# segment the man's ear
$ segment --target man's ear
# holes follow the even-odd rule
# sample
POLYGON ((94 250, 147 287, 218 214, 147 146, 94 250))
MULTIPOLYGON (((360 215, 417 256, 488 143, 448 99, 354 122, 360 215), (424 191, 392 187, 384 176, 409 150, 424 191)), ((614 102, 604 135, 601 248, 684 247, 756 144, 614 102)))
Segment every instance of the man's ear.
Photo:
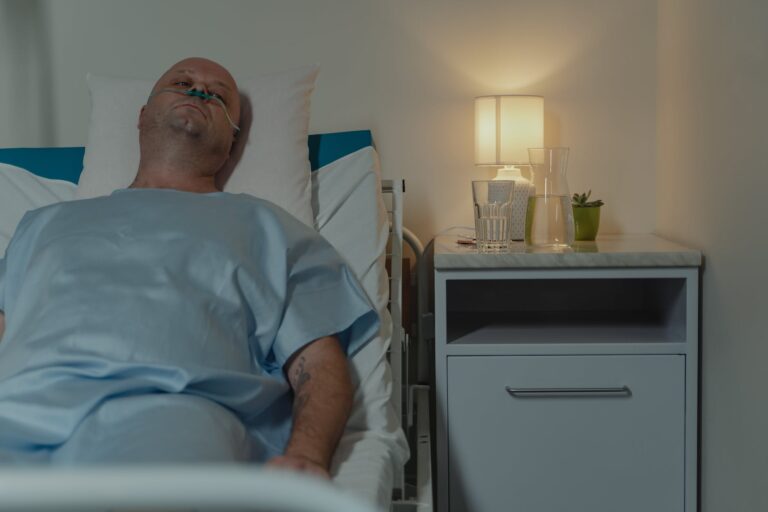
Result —
POLYGON ((232 132, 232 136, 229 152, 230 157, 231 155, 235 149, 238 143, 239 135, 239 130, 234 130, 233 128, 232 132))
POLYGON ((145 104, 143 107, 142 105, 140 112, 137 123, 137 129, 140 129, 141 127, 141 123, 142 119, 146 106, 145 104))

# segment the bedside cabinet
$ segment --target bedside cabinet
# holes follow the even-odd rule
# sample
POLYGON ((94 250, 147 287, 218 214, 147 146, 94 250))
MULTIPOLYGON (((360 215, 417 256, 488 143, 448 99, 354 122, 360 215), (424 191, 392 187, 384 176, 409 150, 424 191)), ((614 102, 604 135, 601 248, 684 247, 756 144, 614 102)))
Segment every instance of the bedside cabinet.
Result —
POLYGON ((522 243, 503 254, 478 254, 474 247, 459 246, 452 237, 439 237, 435 242, 435 362, 437 477, 437 510, 443 512, 696 512, 697 502, 698 309, 700 253, 650 235, 614 236, 576 244, 572 253, 528 252, 522 243))

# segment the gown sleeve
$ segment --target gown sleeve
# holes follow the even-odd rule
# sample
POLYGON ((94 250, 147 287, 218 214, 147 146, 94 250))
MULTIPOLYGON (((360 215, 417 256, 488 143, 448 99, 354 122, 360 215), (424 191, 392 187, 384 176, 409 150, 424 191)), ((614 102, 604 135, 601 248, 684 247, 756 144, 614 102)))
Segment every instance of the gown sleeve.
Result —
POLYGON ((307 241, 305 247, 295 248, 295 259, 289 267, 286 302, 273 347, 277 362, 283 366, 294 353, 308 343, 323 336, 336 335, 350 357, 375 336, 379 328, 379 318, 367 296, 347 265, 330 245, 318 235, 307 241))
POLYGON ((262 278, 270 283, 268 288, 279 291, 274 295, 278 300, 263 301, 264 287, 255 283, 247 295, 262 294, 262 298, 258 302, 269 307, 255 308, 254 315, 257 324, 270 325, 263 333, 259 343, 264 360, 259 362, 270 371, 280 371, 293 354, 310 342, 325 336, 336 335, 348 356, 352 356, 377 334, 379 329, 379 317, 361 286, 344 260, 326 240, 314 231, 302 225, 290 223, 285 228, 288 232, 284 247, 270 240, 270 258, 258 257, 258 261, 272 261, 261 270, 262 278))

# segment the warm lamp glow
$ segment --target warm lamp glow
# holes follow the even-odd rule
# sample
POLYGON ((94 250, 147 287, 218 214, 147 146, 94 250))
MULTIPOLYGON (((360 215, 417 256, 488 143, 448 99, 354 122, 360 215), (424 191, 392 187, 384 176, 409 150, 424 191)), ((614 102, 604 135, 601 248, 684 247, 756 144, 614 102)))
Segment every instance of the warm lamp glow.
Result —
POLYGON ((502 166, 529 163, 527 148, 543 147, 543 127, 544 123, 543 98, 539 96, 516 96, 489 96, 475 98, 475 164, 479 166, 502 166))

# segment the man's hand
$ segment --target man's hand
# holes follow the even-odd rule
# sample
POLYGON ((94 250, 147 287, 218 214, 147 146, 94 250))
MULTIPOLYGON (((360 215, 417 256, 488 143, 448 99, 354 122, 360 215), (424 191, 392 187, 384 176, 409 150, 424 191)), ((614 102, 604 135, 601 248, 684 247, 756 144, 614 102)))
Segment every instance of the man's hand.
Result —
POLYGON ((284 455, 275 457, 268 461, 266 465, 273 468, 292 470, 317 476, 325 479, 330 480, 330 475, 327 469, 318 463, 303 457, 299 456, 284 455))
POLYGON ((294 394, 293 415, 293 426, 290 438, 283 456, 273 458, 267 463, 271 466, 292 469, 329 478, 329 470, 331 459, 342 434, 351 410, 353 393, 346 356, 337 338, 332 336, 318 339, 310 343, 293 355, 284 368, 294 394))

